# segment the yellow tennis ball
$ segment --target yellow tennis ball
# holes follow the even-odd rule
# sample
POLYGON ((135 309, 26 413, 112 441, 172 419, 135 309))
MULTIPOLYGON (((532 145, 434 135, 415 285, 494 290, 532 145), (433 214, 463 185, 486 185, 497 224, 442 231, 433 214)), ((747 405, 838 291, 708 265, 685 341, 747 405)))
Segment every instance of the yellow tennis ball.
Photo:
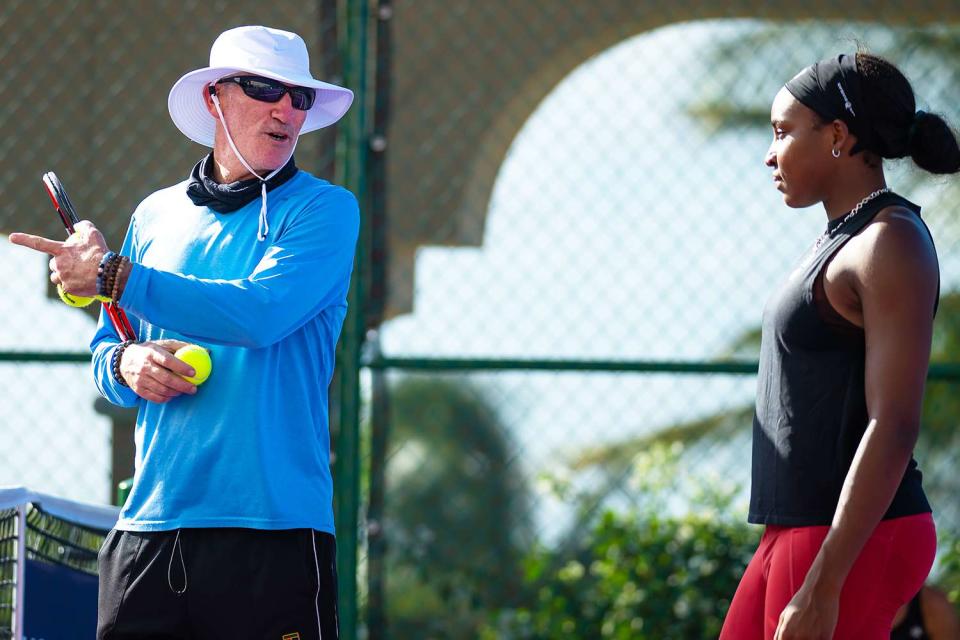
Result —
POLYGON ((202 347, 195 345, 187 345, 179 349, 174 353, 175 357, 187 363, 194 369, 195 373, 194 377, 182 376, 185 380, 199 386, 210 376, 212 368, 212 362, 208 351, 202 347))
POLYGON ((57 292, 60 299, 69 306, 80 308, 88 306, 94 302, 95 298, 74 295, 67 292, 63 289, 62 284, 57 284, 57 292))

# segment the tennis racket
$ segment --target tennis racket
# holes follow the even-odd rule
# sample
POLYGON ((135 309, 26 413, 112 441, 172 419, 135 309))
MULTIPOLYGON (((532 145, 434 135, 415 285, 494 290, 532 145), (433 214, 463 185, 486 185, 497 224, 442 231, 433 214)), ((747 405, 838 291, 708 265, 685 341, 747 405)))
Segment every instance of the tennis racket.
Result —
MULTIPOLYGON (((73 234, 75 225, 79 222, 76 210, 56 174, 52 172, 46 172, 42 177, 45 188, 69 236, 73 234)), ((121 340, 137 340, 137 335, 125 313, 114 301, 102 303, 114 329, 121 340)))

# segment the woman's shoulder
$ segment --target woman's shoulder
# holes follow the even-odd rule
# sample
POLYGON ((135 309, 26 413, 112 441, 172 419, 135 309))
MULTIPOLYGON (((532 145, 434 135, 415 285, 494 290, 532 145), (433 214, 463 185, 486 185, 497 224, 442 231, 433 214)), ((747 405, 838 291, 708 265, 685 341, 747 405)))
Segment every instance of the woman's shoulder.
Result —
POLYGON ((864 263, 878 269, 880 263, 894 263, 903 266, 914 264, 919 268, 936 265, 936 251, 929 231, 917 212, 902 204, 893 204, 880 210, 871 221, 850 242, 850 248, 862 257, 864 263))
POLYGON ((916 212, 904 206, 894 204, 879 211, 871 221, 838 252, 834 262, 861 302, 871 298, 885 308, 909 300, 925 306, 928 297, 932 306, 936 297, 939 279, 939 266, 933 241, 925 225, 916 212))

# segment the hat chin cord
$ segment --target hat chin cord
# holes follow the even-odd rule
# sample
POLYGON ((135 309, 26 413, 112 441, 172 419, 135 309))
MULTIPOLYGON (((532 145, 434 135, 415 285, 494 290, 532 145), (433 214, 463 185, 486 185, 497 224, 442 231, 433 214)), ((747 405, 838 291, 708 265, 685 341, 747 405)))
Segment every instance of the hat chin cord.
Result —
POLYGON ((210 95, 217 112, 229 145, 239 161, 249 172, 261 181, 261 206, 258 224, 258 231, 257 240, 263 242, 270 230, 267 221, 267 181, 277 174, 289 161, 295 150, 299 137, 295 138, 293 147, 284 162, 265 177, 260 176, 246 161, 241 154, 233 141, 228 128, 217 96, 211 83, 210 88, 210 95))

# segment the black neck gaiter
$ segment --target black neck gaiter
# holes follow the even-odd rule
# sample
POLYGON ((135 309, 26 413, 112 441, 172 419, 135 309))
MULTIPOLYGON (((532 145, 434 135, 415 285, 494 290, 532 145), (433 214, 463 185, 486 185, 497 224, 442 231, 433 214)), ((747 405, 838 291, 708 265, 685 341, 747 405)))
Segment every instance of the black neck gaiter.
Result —
MULTIPOLYGON (((206 206, 219 213, 231 213, 261 196, 261 182, 258 177, 226 184, 217 183, 213 177, 213 154, 210 153, 198 162, 191 171, 186 194, 196 206, 206 206)), ((283 169, 266 182, 268 193, 291 179, 299 171, 292 156, 283 169)))

